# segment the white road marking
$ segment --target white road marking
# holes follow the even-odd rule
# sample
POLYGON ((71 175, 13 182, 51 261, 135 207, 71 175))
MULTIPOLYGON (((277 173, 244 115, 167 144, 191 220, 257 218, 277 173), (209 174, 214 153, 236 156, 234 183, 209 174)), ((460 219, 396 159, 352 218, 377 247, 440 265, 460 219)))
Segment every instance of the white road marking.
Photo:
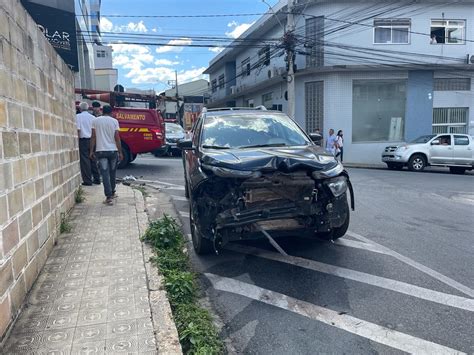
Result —
POLYGON ((191 234, 186 234, 186 238, 188 241, 192 241, 192 237, 191 234))
POLYGON ((350 247, 359 249, 366 250, 373 252, 387 255, 388 253, 387 251, 376 246, 368 243, 355 241, 347 239, 339 239, 334 242, 334 244, 341 246, 350 247))
POLYGON ((354 232, 348 231, 347 234, 357 239, 367 243, 371 243, 376 246, 385 250, 386 250, 389 255, 418 270, 426 274, 467 295, 474 298, 474 290, 434 270, 415 261, 396 252, 373 241, 354 232))
POLYGON ((287 296, 283 294, 261 288, 260 287, 229 278, 222 277, 213 274, 205 273, 205 275, 211 282, 216 290, 233 293, 283 309, 309 318, 346 331, 387 346, 410 353, 423 354, 464 354, 456 350, 419 338, 400 332, 345 314, 340 314, 335 311, 287 296))
POLYGON ((189 212, 179 211, 179 214, 183 217, 188 218, 190 217, 189 212))
POLYGON ((247 254, 304 268, 315 271, 340 277, 393 291, 421 299, 452 307, 474 312, 474 300, 429 289, 399 281, 345 268, 323 263, 316 261, 294 256, 284 256, 278 253, 252 247, 235 244, 228 244, 224 248, 237 252, 247 254))
POLYGON ((187 203, 188 199, 187 198, 183 196, 171 195, 170 196, 173 200, 180 201, 186 201, 187 203))

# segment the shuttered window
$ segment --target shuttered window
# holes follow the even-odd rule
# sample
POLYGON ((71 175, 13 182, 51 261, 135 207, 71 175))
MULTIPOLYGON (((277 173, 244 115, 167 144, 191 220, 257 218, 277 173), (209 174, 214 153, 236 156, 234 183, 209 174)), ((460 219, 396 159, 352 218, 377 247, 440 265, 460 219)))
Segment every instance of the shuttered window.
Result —
POLYGON ((471 78, 434 78, 434 91, 471 91, 471 78))
POLYGON ((458 133, 467 134, 467 127, 468 116, 469 108, 433 108, 433 123, 432 132, 433 134, 448 133, 458 133))

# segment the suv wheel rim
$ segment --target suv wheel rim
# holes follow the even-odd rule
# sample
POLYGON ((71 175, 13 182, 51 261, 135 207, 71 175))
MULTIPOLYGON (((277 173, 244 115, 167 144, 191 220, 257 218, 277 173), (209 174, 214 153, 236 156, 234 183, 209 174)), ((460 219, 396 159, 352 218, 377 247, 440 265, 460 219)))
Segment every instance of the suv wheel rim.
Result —
POLYGON ((413 165, 412 163, 414 169, 416 170, 420 170, 423 166, 424 165, 422 159, 420 158, 416 158, 415 160, 414 158, 413 165))

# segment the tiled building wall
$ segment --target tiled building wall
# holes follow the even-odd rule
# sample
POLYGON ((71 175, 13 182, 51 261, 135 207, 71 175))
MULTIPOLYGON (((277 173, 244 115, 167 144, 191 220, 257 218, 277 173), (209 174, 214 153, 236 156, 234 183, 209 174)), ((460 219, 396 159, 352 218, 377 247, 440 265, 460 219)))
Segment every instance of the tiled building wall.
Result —
POLYGON ((80 182, 74 108, 74 85, 73 74, 50 45, 21 5, 19 0, 0 0, 0 7, 0 290, 0 344, 18 312, 26 295, 44 264, 57 236, 62 213, 67 211, 74 205, 74 192, 80 182))

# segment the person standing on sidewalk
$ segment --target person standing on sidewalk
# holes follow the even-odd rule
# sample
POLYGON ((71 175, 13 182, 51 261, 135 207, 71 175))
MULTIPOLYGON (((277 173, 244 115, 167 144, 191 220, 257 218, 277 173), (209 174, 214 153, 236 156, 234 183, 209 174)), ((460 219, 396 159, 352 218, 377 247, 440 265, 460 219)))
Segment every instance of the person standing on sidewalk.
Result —
POLYGON ((96 156, 98 161, 99 169, 102 177, 106 199, 103 203, 112 204, 115 196, 116 176, 116 172, 118 161, 123 159, 123 155, 119 133, 119 124, 117 120, 111 116, 112 112, 112 108, 108 105, 104 105, 102 110, 104 115, 98 117, 93 121, 92 130, 92 137, 90 143, 91 156, 96 156))
POLYGON ((333 129, 329 129, 329 134, 326 140, 326 148, 325 146, 326 151, 335 156, 337 147, 337 138, 335 134, 333 129))
POLYGON ((343 131, 341 130, 339 130, 336 136, 337 149, 336 158, 339 157, 340 157, 340 161, 343 162, 343 131))
POLYGON ((81 175, 83 180, 82 185, 86 186, 90 186, 93 184, 100 184, 100 177, 96 161, 90 158, 90 143, 92 132, 92 123, 95 117, 88 112, 89 105, 85 102, 80 102, 79 109, 80 113, 76 114, 76 122, 77 126, 79 143, 80 163, 81 175))

